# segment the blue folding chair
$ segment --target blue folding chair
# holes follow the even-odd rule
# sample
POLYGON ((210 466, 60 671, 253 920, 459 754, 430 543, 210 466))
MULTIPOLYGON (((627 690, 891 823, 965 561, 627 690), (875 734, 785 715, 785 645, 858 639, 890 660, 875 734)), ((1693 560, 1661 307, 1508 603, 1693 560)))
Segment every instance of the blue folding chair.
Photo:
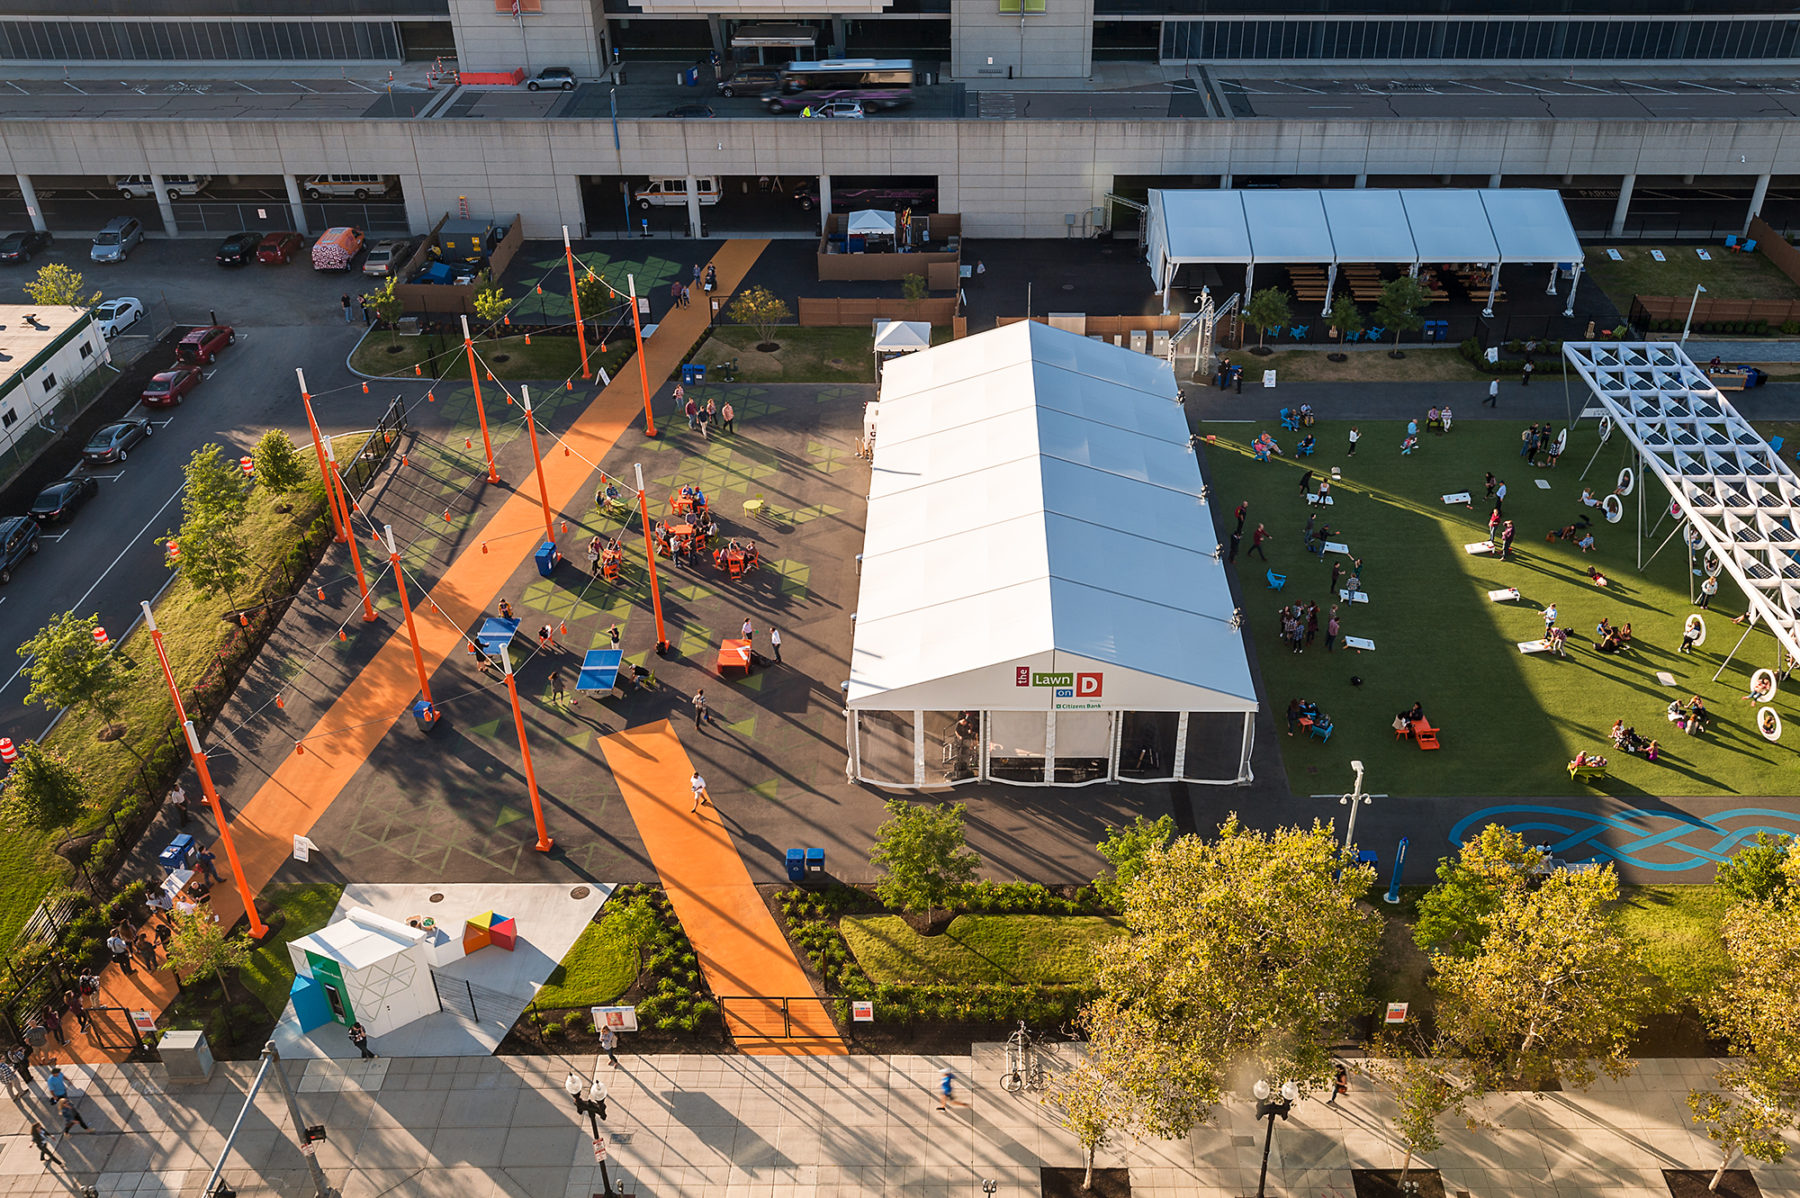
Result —
POLYGON ((1739 238, 1734 235, 1727 235, 1724 240, 1725 249, 1734 251, 1739 249, 1739 238))
POLYGON ((1778 454, 1781 450, 1784 444, 1784 438, 1780 436, 1776 436, 1769 439, 1769 444, 1772 451, 1778 454))
POLYGON ((1382 327, 1373 327, 1367 331, 1367 337, 1370 342, 1379 342, 1384 336, 1386 331, 1384 326, 1382 327))
POLYGON ((1269 589, 1273 589, 1279 591, 1283 589, 1287 580, 1287 576, 1275 574, 1272 570, 1266 570, 1266 578, 1269 589))
POLYGON ((1297 416, 1291 409, 1282 408, 1279 413, 1281 425, 1284 431, 1298 431, 1299 425, 1297 416))
POLYGON ((1278 326, 1271 328, 1265 328, 1264 333, 1268 338, 1278 339, 1281 334, 1284 330, 1286 326, 1278 326))
POLYGON ((1328 743, 1335 726, 1329 723, 1321 724, 1315 721, 1309 730, 1312 737, 1318 738, 1328 743))
POLYGON ((1360 341, 1365 334, 1360 330, 1345 333, 1343 340, 1347 343, 1355 343, 1360 341))
POLYGON ((1742 246, 1742 252, 1747 254, 1755 251, 1758 242, 1752 238, 1744 242, 1742 246))
POLYGON ((1310 325, 1294 326, 1290 331, 1291 338, 1296 341, 1300 341, 1305 340, 1310 332, 1310 325))

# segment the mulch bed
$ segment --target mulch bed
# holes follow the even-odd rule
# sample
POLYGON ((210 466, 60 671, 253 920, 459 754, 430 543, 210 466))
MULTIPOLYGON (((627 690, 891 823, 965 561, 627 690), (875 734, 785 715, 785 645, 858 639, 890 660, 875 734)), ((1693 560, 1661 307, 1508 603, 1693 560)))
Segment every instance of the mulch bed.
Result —
POLYGON ((1377 1170, 1353 1169, 1352 1174, 1356 1198, 1447 1198, 1440 1174, 1434 1169, 1413 1169, 1407 1172, 1405 1189, 1400 1182, 1400 1170, 1377 1170))
POLYGON ((1084 1168, 1041 1167, 1041 1198, 1129 1198, 1131 1189, 1128 1169, 1094 1168, 1091 1188, 1083 1190, 1082 1183, 1086 1172, 1084 1168))
POLYGON ((1663 1173, 1672 1198, 1761 1198, 1761 1192, 1751 1172, 1743 1169, 1726 1170, 1717 1190, 1709 1190, 1708 1185, 1716 1170, 1679 1170, 1665 1169, 1663 1173))

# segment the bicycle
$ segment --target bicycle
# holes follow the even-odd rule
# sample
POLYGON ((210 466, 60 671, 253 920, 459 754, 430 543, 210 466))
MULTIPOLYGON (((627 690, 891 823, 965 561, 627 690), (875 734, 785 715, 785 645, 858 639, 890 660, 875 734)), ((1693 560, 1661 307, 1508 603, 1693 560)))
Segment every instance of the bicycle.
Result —
POLYGON ((1042 1089, 1045 1082, 1045 1074, 1031 1035, 1024 1021, 1020 1021, 1017 1029, 1008 1038, 1006 1052, 1007 1069, 1001 1080, 1002 1088, 1010 1093, 1018 1093, 1022 1088, 1034 1091, 1042 1089))

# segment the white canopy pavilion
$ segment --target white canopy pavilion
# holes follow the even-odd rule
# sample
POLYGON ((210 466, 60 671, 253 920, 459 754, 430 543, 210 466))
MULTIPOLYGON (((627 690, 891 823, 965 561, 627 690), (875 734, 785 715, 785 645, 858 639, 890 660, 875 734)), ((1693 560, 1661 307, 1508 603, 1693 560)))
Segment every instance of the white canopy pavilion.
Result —
POLYGON ((1159 359, 1028 321, 898 358, 886 367, 846 703, 850 778, 906 789, 973 779, 1040 785, 1183 779, 1223 784, 1249 779, 1256 693, 1171 369, 1159 359))
POLYGON ((894 213, 880 210, 857 210, 848 214, 846 228, 848 235, 877 236, 882 235, 893 236, 896 232, 896 217, 894 213))

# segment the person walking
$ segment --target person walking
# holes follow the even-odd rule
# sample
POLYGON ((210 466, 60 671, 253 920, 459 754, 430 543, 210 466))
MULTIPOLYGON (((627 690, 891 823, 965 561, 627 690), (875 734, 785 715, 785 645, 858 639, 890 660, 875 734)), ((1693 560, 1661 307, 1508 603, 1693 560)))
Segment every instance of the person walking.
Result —
POLYGON ((621 638, 621 630, 616 624, 610 627, 608 635, 611 649, 616 649, 620 648, 621 638))
POLYGON ((1236 508, 1234 514, 1236 518, 1236 532, 1242 533, 1247 513, 1248 500, 1244 499, 1236 508))
POLYGON ((697 814, 701 805, 712 806, 705 780, 697 770, 692 775, 690 782, 693 799, 693 805, 690 812, 697 814))
POLYGON ((1545 636, 1548 637, 1558 618, 1558 609, 1553 602, 1545 608, 1542 614, 1545 630, 1545 636))
POLYGON ((341 306, 346 323, 353 323, 352 312, 352 305, 350 296, 346 293, 341 296, 340 301, 341 306))
POLYGON ((1495 475, 1491 472, 1485 472, 1485 497, 1489 499, 1494 498, 1497 485, 1497 481, 1495 475))
POLYGON ((1326 634, 1325 647, 1328 654, 1333 652, 1335 643, 1339 634, 1341 625, 1336 614, 1336 609, 1334 604, 1326 625, 1326 634))
POLYGON ((1332 1094, 1325 1105, 1335 1106, 1338 1098, 1349 1092, 1347 1068, 1340 1064, 1336 1069, 1331 1086, 1332 1094))
POLYGON ((709 724, 713 722, 709 704, 703 688, 699 688, 695 693, 692 699, 693 711, 695 726, 697 730, 701 727, 703 721, 709 724))
POLYGON ((216 865, 216 857, 210 848, 202 848, 197 856, 197 867, 203 878, 211 883, 216 884, 222 880, 216 865))
POLYGON ((74 989, 66 989, 63 994, 63 1005, 65 1013, 75 1017, 79 1028, 84 1031, 89 1027, 90 1017, 81 998, 74 989))
POLYGON ((67 1095, 57 1100, 56 1104, 63 1121, 63 1135, 72 1134, 73 1127, 78 1125, 85 1131, 92 1131, 91 1127, 86 1123, 77 1106, 67 1095))
POLYGON ((1248 554, 1254 554, 1266 561, 1268 560, 1262 546, 1268 535, 1265 526, 1259 523, 1252 536, 1252 544, 1248 554))
POLYGON ((352 1023, 347 1032, 348 1038, 359 1051, 363 1060, 376 1059, 378 1055, 368 1047, 368 1035, 364 1026, 359 1021, 352 1023))
POLYGON ((1709 609, 1710 604, 1718 589, 1717 575, 1710 575, 1705 578, 1700 586, 1700 594, 1695 605, 1702 609, 1709 609))
POLYGON ((1348 434, 1348 451, 1346 456, 1354 456, 1360 437, 1360 431, 1353 425, 1348 434))
POLYGON ((1493 406, 1497 411, 1497 405, 1499 394, 1499 384, 1497 378, 1490 381, 1487 398, 1483 402, 1483 406, 1493 406))
POLYGON ((771 627, 769 634, 770 643, 776 664, 782 664, 781 646, 782 638, 778 628, 771 627))
POLYGON ((1229 548, 1227 558, 1227 562, 1235 562, 1242 539, 1242 528, 1229 534, 1229 548))
POLYGON ((947 1111, 950 1106, 968 1105, 954 1096, 954 1076, 953 1071, 947 1068, 942 1071, 939 1081, 940 1102, 937 1107, 937 1111, 947 1111))
POLYGON ((1501 551, 1501 560, 1508 560, 1511 546, 1515 536, 1514 522, 1507 520, 1502 531, 1500 547, 1501 551))
POLYGON ((147 932, 139 931, 135 939, 135 948, 138 956, 147 970, 153 971, 157 968, 158 960, 154 941, 147 932))
POLYGON ((171 789, 168 795, 168 800, 175 810, 180 826, 185 827, 190 821, 192 814, 187 794, 178 781, 171 789))
POLYGON ((113 963, 121 968, 124 973, 131 975, 134 971, 131 962, 129 942, 115 929, 106 941, 106 948, 113 963))
POLYGON ((729 433, 734 431, 735 412, 731 403, 727 400, 720 409, 720 431, 729 433))
POLYGON ((710 440, 710 429, 713 416, 709 400, 709 406, 700 408, 696 415, 696 422, 697 428, 703 439, 710 440))
POLYGON ((1528 386, 1535 369, 1535 363, 1530 357, 1526 357, 1521 370, 1521 386, 1528 386))
POLYGON ((616 1050, 618 1043, 617 1034, 611 1025, 607 1024, 602 1027, 599 1041, 599 1045, 602 1051, 606 1053, 610 1067, 616 1068, 619 1064, 616 1057, 616 1050))
POLYGON ((31 1141, 38 1151, 41 1163, 60 1165, 64 1164, 52 1151, 49 1144, 49 1137, 43 1124, 39 1121, 33 1120, 31 1126, 30 1135, 31 1141))
POLYGON ((559 668, 552 670, 549 678, 552 694, 552 701, 559 706, 563 706, 565 699, 565 687, 559 668))
POLYGON ((28 1086, 9 1060, 0 1060, 0 1083, 3 1083, 10 1097, 16 1102, 32 1097, 28 1086))
POLYGON ((59 1066, 52 1066, 46 1080, 46 1087, 54 1100, 59 1101, 68 1097, 68 1083, 59 1066))

